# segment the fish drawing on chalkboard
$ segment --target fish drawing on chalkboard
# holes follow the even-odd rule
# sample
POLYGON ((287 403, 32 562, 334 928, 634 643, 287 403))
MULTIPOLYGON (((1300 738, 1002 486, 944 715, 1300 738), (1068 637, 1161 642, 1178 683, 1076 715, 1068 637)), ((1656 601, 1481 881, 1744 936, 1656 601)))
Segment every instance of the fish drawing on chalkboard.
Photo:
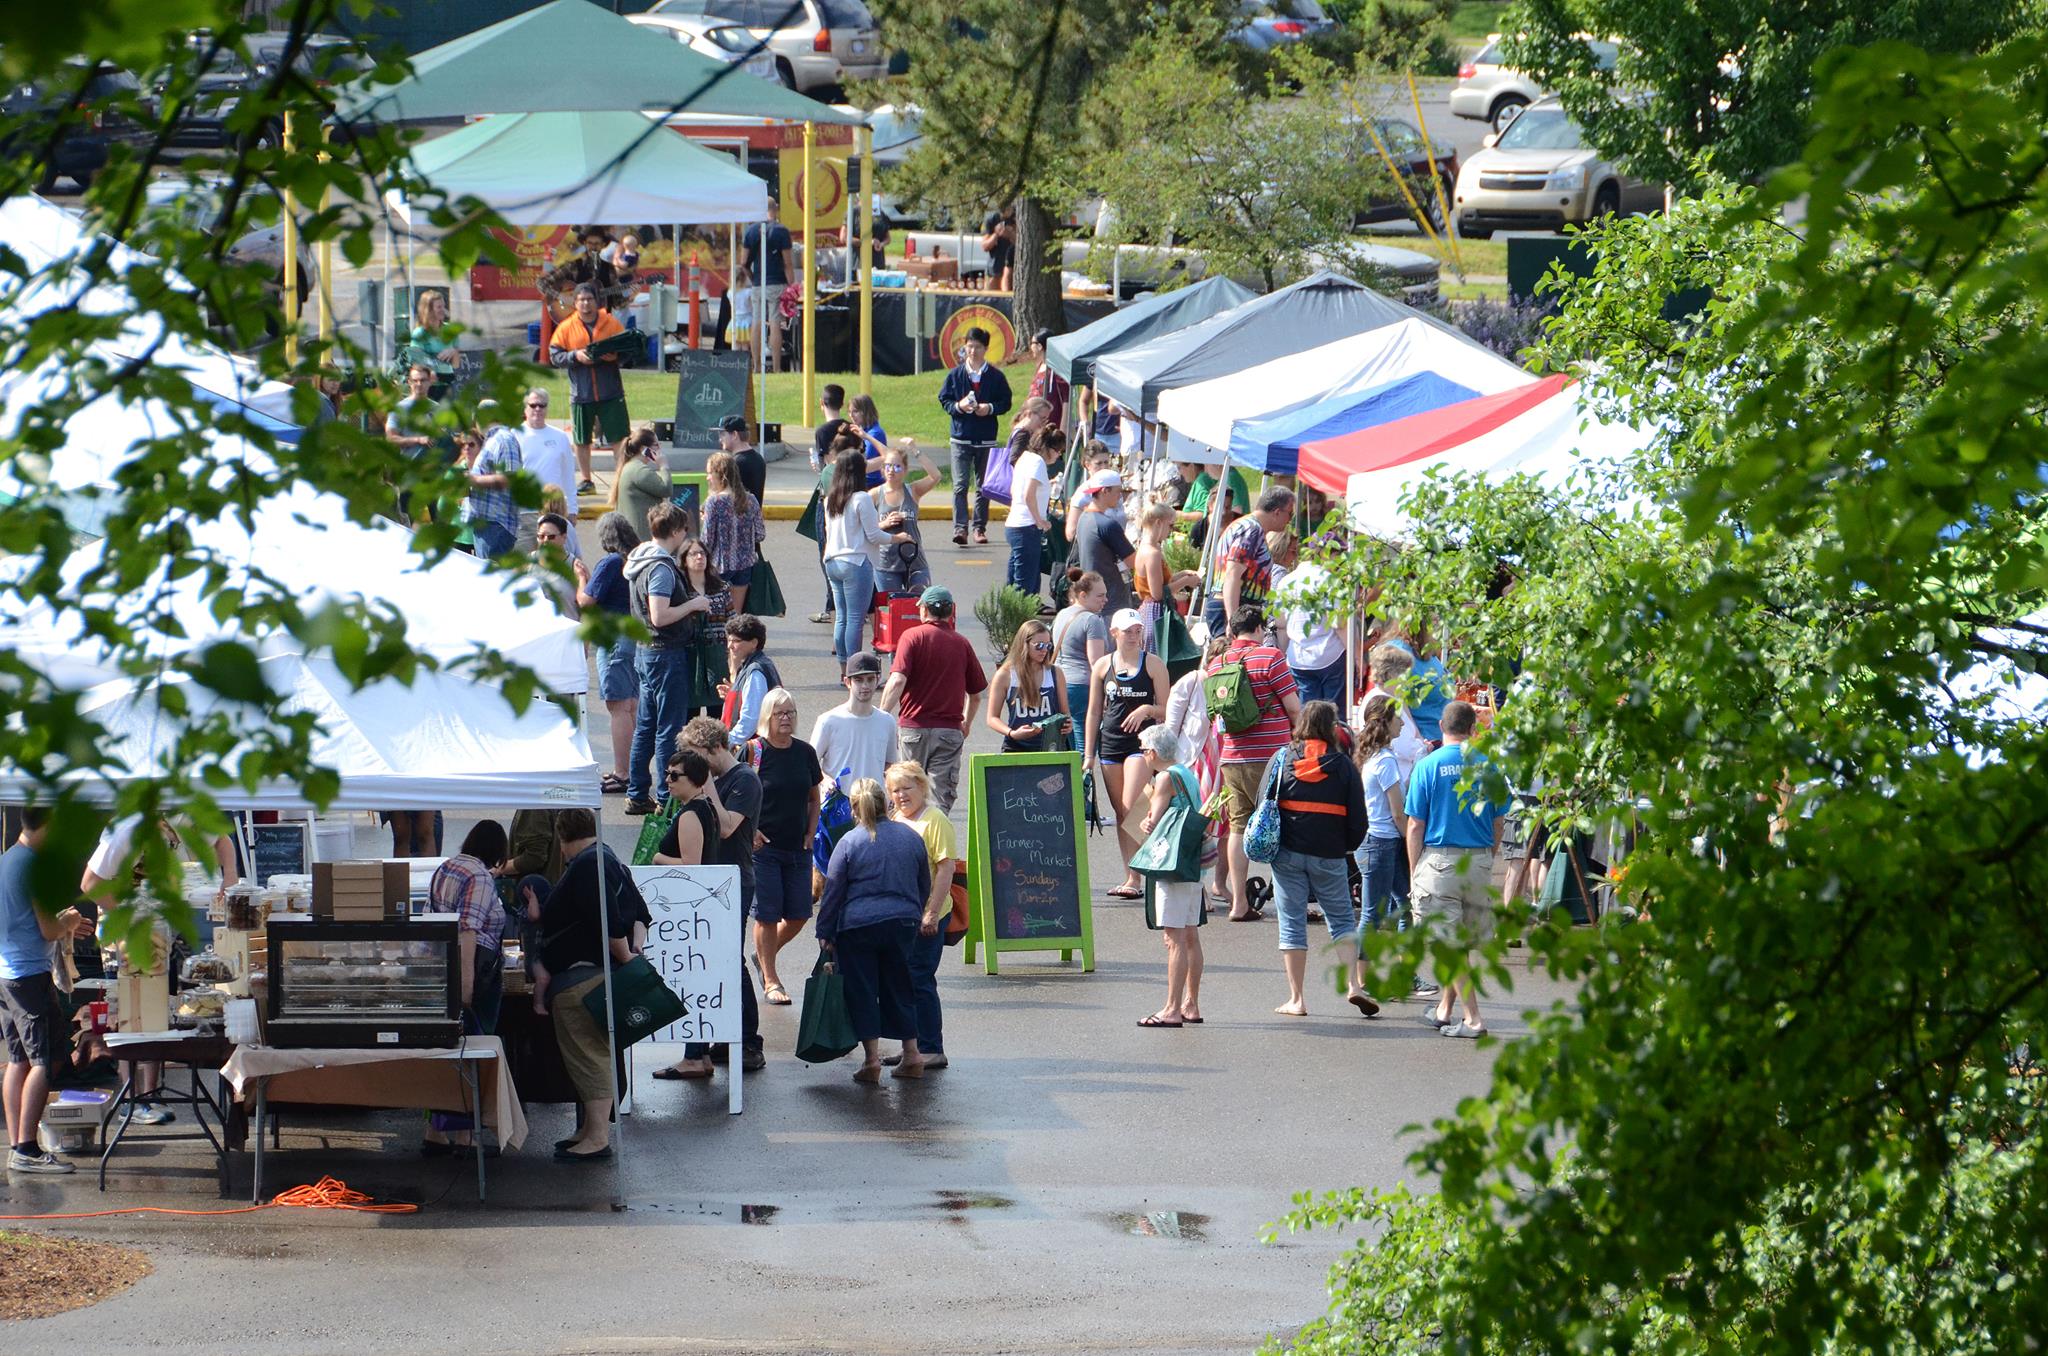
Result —
POLYGON ((1057 794, 1063 789, 1066 774, 1062 771, 1057 771, 1038 781, 1037 786, 1041 793, 1049 796, 1057 794))

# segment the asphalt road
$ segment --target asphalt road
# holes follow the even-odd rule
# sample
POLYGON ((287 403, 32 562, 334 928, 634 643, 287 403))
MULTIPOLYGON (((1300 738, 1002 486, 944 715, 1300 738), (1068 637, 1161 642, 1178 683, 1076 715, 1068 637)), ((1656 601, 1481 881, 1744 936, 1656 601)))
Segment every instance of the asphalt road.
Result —
MULTIPOLYGON (((309 1353, 781 1351, 1068 1352, 1079 1350, 1243 1352, 1321 1311, 1326 1271, 1350 1240, 1319 1235, 1260 1242, 1299 1190, 1394 1184, 1423 1124, 1485 1087, 1491 1051, 1439 1038, 1399 1002, 1369 1023, 1318 987, 1306 1021, 1272 1014, 1284 995, 1271 923, 1206 928, 1205 1027, 1150 1031, 1133 1025, 1163 997, 1163 949, 1138 908, 1101 895, 1118 878, 1112 837, 1089 838, 1099 968, 1087 975, 1047 957, 1007 958, 999 978, 968 970, 951 951, 941 975, 952 1067, 917 1084, 854 1085, 852 1061, 815 1068, 794 1060, 795 1008, 765 1009, 769 1069, 747 1079, 745 1115, 728 1116, 723 1072, 711 1085, 654 1084, 642 1057, 619 1171, 554 1165, 545 1147, 570 1130, 568 1108, 532 1106, 528 1146, 491 1164, 491 1203, 477 1205, 470 1171, 417 1158, 417 1115, 343 1112, 286 1126, 284 1152, 269 1159, 276 1190, 330 1173, 380 1198, 432 1202, 406 1218, 281 1210, 251 1215, 122 1217, 47 1226, 147 1248, 157 1272, 117 1300, 10 1332, 23 1351, 75 1343, 102 1356, 180 1349, 309 1353)), ((122 1204, 217 1207, 205 1151, 179 1144, 121 1154, 104 1198, 83 1174, 63 1184, 19 1178, 0 1183, 0 1214, 93 1210, 122 1204)), ((821 596, 812 544, 778 521, 768 543, 796 616, 772 624, 770 647, 801 702, 800 729, 834 699, 828 629, 803 620, 821 596)), ((957 551, 931 523, 938 579, 969 600, 993 585, 1004 559, 995 549, 957 551)), ((1494 1031, 1513 1037, 1522 1007, 1555 995, 1528 979, 1485 1006, 1494 1031)), ((806 975, 816 950, 807 935, 785 953, 784 976, 806 975)), ((635 828, 608 804, 609 841, 625 851, 635 828)), ((994 735, 979 728, 969 749, 994 749, 994 735)))

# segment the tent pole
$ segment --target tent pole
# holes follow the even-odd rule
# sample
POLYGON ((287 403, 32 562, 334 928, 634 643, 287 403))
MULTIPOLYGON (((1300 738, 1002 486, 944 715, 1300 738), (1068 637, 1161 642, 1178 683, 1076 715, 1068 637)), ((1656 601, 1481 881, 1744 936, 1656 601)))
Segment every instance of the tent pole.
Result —
POLYGON ((816 240, 814 162, 815 122, 806 121, 803 126, 803 139, 801 224, 803 243, 801 318, 803 327, 801 355, 802 367, 802 417, 810 417, 816 402, 815 332, 816 324, 816 240))
POLYGON ((683 280, 680 246, 680 225, 672 222, 671 227, 672 259, 672 281, 680 299, 683 280))
POLYGON ((608 922, 608 873, 606 869, 601 803, 595 814, 599 909, 597 918, 606 1012, 607 1076, 616 1123, 612 1129, 613 1153, 613 1210, 623 1210, 626 1204, 623 1190, 624 1174, 623 1116, 617 1116, 621 1093, 617 1072, 618 1050, 615 1027, 613 980, 608 922))
POLYGON ((860 256, 859 277, 860 281, 859 362, 860 388, 863 394, 872 394, 873 376, 873 274, 872 247, 874 227, 873 140, 871 127, 862 126, 860 143, 861 191, 859 244, 860 256))
MULTIPOLYGON (((296 218, 298 207, 297 196, 287 179, 282 196, 283 305, 285 316, 284 351, 287 364, 297 364, 299 349, 300 309, 298 291, 300 280, 298 262, 299 230, 296 218)), ((294 113, 287 109, 283 119, 283 148, 288 156, 297 151, 296 119, 294 113)))

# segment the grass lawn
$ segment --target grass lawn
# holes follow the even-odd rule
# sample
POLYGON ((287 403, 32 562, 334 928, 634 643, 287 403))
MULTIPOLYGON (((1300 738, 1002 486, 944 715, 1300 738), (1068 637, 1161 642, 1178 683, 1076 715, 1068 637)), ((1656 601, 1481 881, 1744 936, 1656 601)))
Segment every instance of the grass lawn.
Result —
POLYGON ((1501 19, 1507 6, 1504 0, 1459 0, 1449 20, 1449 33, 1454 41, 1476 45, 1483 42, 1492 33, 1501 31, 1501 19))
MULTIPOLYGON (((921 445, 946 447, 950 423, 936 401, 944 371, 928 371, 920 376, 874 376, 873 392, 884 427, 892 439, 907 435, 915 437, 921 445)), ((674 374, 632 368, 623 374, 628 407, 635 421, 673 417, 678 379, 674 374)), ((817 413, 803 408, 800 373, 771 373, 767 379, 766 408, 759 413, 764 420, 808 429, 817 423, 817 413)), ((1031 374, 1029 363, 1004 368, 1017 404, 1022 402, 1031 374)), ((566 417, 568 394, 566 378, 556 375, 543 382, 552 392, 552 408, 559 417, 566 417)), ((858 390, 858 376, 853 374, 821 373, 816 381, 819 387, 831 382, 844 386, 850 395, 858 390)))
POLYGON ((1447 301, 1484 300, 1505 303, 1509 298, 1507 284, 1503 282, 1495 283, 1462 283, 1447 278, 1439 284, 1439 294, 1447 301))
MULTIPOLYGON (((1456 241, 1457 257, 1462 260, 1465 273, 1469 275, 1503 276, 1507 273, 1506 242, 1502 240, 1479 241, 1460 238, 1456 241)), ((1454 280, 1456 275, 1451 272, 1452 257, 1447 247, 1449 242, 1433 242, 1427 236, 1418 235, 1370 235, 1363 237, 1373 243, 1413 250, 1438 258, 1446 271, 1446 281, 1454 280)))

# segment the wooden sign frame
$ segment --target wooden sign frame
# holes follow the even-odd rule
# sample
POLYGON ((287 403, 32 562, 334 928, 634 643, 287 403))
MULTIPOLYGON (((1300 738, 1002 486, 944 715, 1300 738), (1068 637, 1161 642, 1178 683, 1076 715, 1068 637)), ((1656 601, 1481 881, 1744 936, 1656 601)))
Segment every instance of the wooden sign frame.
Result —
POLYGON ((1076 951, 1081 952, 1083 973, 1093 973, 1095 966, 1090 879, 1088 866, 1081 756, 1070 750, 1062 752, 973 754, 968 764, 969 887, 974 906, 973 923, 964 946, 966 963, 973 964, 976 944, 983 948, 985 973, 998 974, 1001 953, 1060 950, 1062 963, 1071 962, 1076 951), (995 769, 1011 769, 1021 766, 1063 767, 1069 772, 1071 824, 1074 832, 1080 929, 1077 935, 1008 939, 999 937, 995 922, 994 864, 999 856, 988 818, 988 773, 995 769))

